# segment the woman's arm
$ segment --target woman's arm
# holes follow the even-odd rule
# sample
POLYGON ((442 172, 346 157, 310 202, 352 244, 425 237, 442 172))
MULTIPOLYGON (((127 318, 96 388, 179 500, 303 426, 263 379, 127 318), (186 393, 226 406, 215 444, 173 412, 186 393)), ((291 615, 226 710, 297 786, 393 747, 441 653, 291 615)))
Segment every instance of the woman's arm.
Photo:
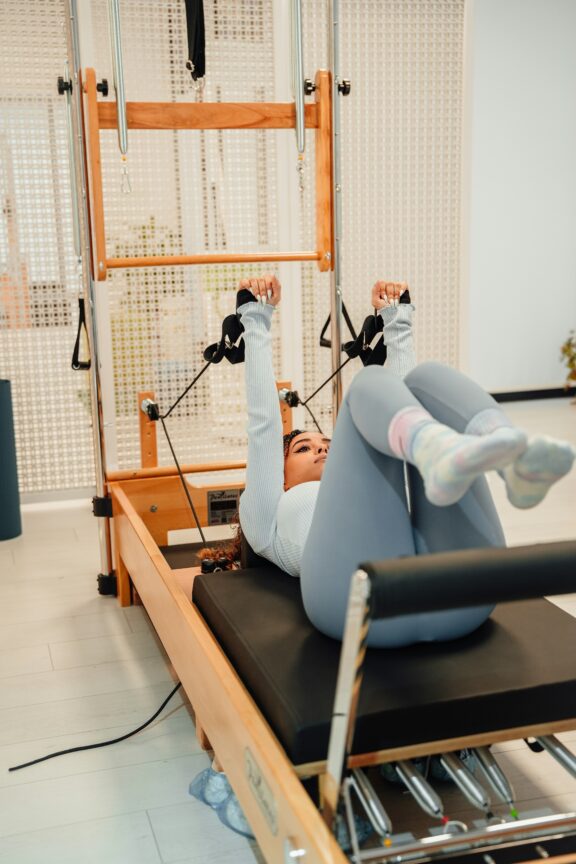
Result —
POLYGON ((248 415, 248 448, 245 490, 240 499, 240 519, 243 532, 254 551, 260 553, 270 547, 275 536, 277 507, 284 488, 284 462, 282 436, 282 423, 277 389, 273 372, 270 328, 274 308, 280 298, 280 286, 274 276, 255 280, 242 280, 239 287, 251 290, 266 301, 263 306, 260 302, 248 302, 237 309, 244 327, 246 392, 248 415))
POLYGON ((416 358, 414 348, 412 330, 413 316, 415 307, 410 303, 399 304, 400 297, 408 287, 406 283, 395 283, 379 281, 372 287, 372 304, 382 317, 384 324, 384 340, 387 350, 386 367, 403 379, 416 366, 416 358))

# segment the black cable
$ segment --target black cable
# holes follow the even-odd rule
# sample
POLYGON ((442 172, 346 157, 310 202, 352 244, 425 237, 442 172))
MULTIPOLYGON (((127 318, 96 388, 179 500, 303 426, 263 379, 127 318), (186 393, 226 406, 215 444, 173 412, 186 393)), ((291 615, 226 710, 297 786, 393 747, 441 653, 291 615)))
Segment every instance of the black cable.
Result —
POLYGON ((203 368, 177 399, 174 403, 168 410, 165 414, 160 417, 161 420, 165 419, 169 416, 179 403, 186 395, 208 368, 212 362, 210 359, 203 368))
POLYGON ((196 523, 203 545, 207 542, 202 530, 199 519, 197 514, 184 477, 171 441, 164 421, 164 416, 160 416, 160 420, 162 424, 176 467, 185 493, 196 523))
POLYGON ((119 737, 99 743, 71 748, 53 753, 19 765, 11 767, 7 770, 10 772, 16 771, 48 760, 54 758, 71 753, 98 748, 121 742, 126 739, 133 736, 144 729, 153 722, 181 686, 181 682, 178 683, 163 702, 154 714, 144 723, 134 730, 119 737))
POLYGON ((306 403, 302 403, 303 407, 305 407, 308 412, 312 418, 313 421, 317 428, 319 433, 322 435, 324 434, 317 421, 314 415, 309 407, 306 403))
POLYGON ((304 402, 300 403, 305 407, 310 400, 338 373, 338 372, 353 358, 349 357, 316 389, 304 402))

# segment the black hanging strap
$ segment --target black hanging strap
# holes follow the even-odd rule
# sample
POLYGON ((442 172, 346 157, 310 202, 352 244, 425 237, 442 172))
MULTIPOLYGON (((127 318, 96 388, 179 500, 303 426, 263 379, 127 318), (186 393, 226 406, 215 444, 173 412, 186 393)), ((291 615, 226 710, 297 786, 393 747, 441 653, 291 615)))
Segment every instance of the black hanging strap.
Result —
POLYGON ((190 72, 194 81, 204 77, 205 73, 205 30, 203 0, 185 0, 187 28, 188 48, 188 57, 186 65, 190 72))
POLYGON ((73 355, 71 365, 73 370, 89 370, 91 367, 91 360, 89 356, 86 360, 81 360, 79 359, 82 330, 83 327, 86 340, 88 343, 88 335, 86 326, 85 305, 84 297, 78 297, 79 309, 78 329, 75 343, 73 351, 73 355))
MULTIPOLYGON (((320 346, 330 348, 332 344, 330 340, 325 337, 326 332, 330 324, 331 319, 331 315, 329 315, 322 329, 320 336, 320 346)), ((357 335, 350 317, 344 303, 342 303, 342 313, 353 340, 357 340, 357 335)))

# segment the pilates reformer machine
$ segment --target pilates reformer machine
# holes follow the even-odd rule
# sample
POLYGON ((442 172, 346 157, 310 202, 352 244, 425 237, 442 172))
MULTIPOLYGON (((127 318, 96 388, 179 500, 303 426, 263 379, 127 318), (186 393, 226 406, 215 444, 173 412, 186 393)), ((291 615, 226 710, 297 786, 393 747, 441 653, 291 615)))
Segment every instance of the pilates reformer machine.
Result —
MULTIPOLYGON (((96 326, 90 309, 96 285, 111 268, 228 261, 224 256, 181 256, 126 260, 106 256, 99 145, 99 130, 118 126, 121 153, 128 128, 297 128, 299 142, 304 126, 316 129, 316 172, 317 235, 315 252, 235 255, 233 261, 314 260, 332 275, 331 331, 334 369, 340 364, 340 330, 338 150, 338 100, 341 93, 337 45, 338 3, 330 4, 331 71, 316 74, 313 105, 305 105, 300 50, 295 105, 134 104, 124 102, 118 3, 111 0, 117 104, 99 102, 102 89, 93 70, 80 71, 75 0, 69 0, 70 80, 62 83, 69 110, 73 181, 77 202, 74 233, 79 266, 88 276, 88 325, 93 360, 91 370, 97 461, 97 500, 103 568, 100 593, 117 593, 120 604, 142 601, 189 699, 201 745, 214 752, 230 780, 268 863, 343 864, 347 859, 333 833, 340 822, 346 823, 352 861, 395 862, 476 859, 486 863, 537 861, 576 862, 576 813, 523 814, 517 811, 512 788, 489 747, 500 742, 531 738, 576 779, 576 758, 555 735, 576 729, 576 626, 572 617, 541 597, 576 590, 576 542, 501 550, 485 549, 360 564, 352 579, 346 631, 342 645, 315 631, 304 614, 297 581, 245 548, 241 569, 197 575, 197 545, 168 546, 168 532, 191 527, 191 496, 200 525, 223 519, 242 483, 218 482, 219 473, 243 468, 243 463, 182 466, 189 491, 185 492, 177 469, 156 467, 154 394, 139 393, 142 468, 120 472, 107 471, 100 416, 96 326), (365 651, 370 619, 486 603, 501 603, 489 620, 472 635, 451 643, 365 651), (371 767, 391 763, 399 781, 438 829, 425 836, 399 836, 369 777, 371 767), (479 818, 472 826, 450 818, 436 789, 414 767, 411 759, 435 754, 479 818), (353 809, 371 823, 375 838, 367 848, 359 848, 353 809), (472 775, 456 754, 469 747, 479 768, 472 775)), ((281 405, 286 430, 292 422, 288 405, 281 405)), ((337 408, 341 384, 335 375, 334 401, 337 408)), ((295 31, 300 25, 299 2, 294 3, 295 31)))

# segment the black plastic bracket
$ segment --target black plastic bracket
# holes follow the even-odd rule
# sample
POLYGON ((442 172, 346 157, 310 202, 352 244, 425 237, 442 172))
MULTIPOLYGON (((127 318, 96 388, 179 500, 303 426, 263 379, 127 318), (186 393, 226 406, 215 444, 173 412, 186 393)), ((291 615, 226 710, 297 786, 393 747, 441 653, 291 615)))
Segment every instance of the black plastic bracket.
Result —
POLYGON ((96 496, 92 498, 93 512, 93 516, 99 517, 112 518, 113 515, 112 500, 110 496, 100 497, 96 496))
POLYGON ((108 80, 104 78, 101 82, 97 83, 96 89, 105 97, 107 97, 109 92, 108 80))
POLYGON ((545 748, 536 740, 529 740, 528 738, 524 738, 524 741, 531 751, 535 753, 539 753, 544 752, 545 748))
POLYGON ((68 91, 72 93, 72 80, 66 80, 60 75, 57 80, 57 87, 59 95, 63 95, 68 91))
POLYGON ((110 574, 104 574, 100 573, 97 578, 98 588, 98 594, 105 596, 117 596, 117 578, 115 573, 113 570, 110 574))

